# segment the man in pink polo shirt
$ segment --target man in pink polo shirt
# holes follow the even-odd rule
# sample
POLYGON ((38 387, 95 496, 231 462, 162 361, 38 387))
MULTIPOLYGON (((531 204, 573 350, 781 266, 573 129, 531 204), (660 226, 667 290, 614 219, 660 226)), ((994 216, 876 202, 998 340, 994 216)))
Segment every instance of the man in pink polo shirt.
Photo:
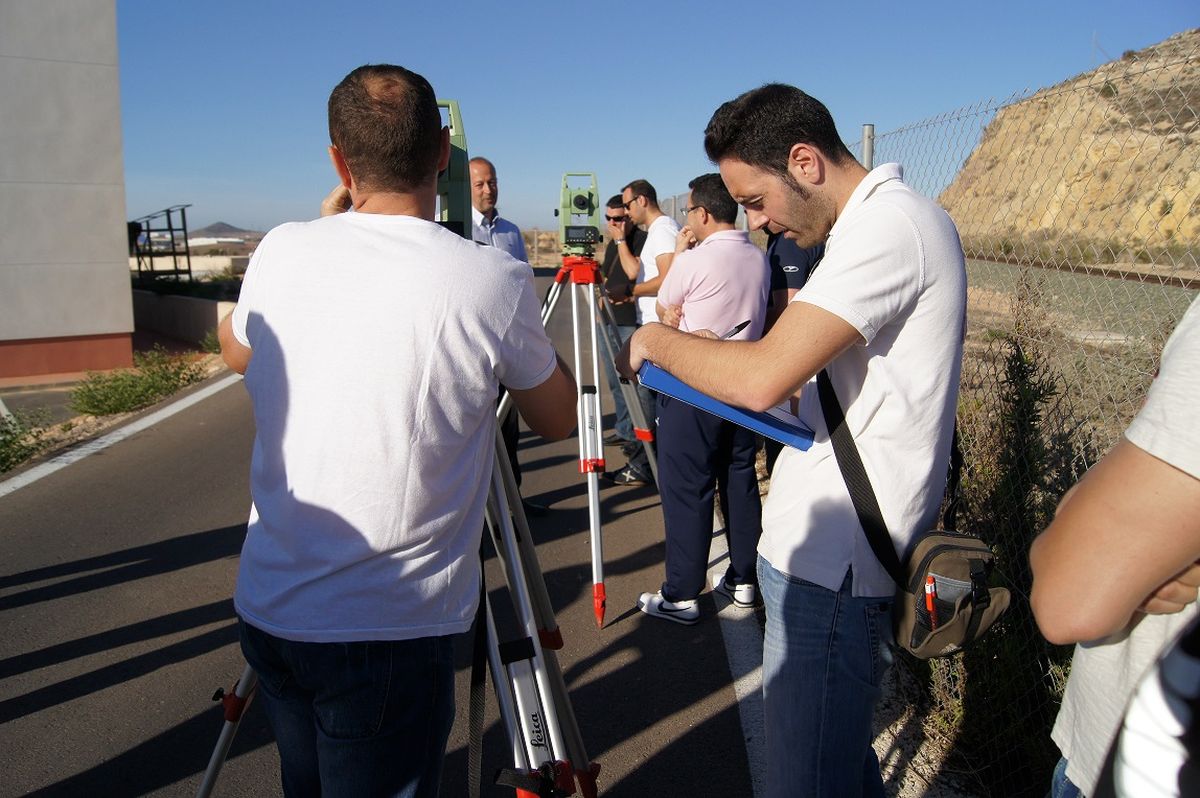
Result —
MULTIPOLYGON (((690 625, 699 620, 698 594, 704 589, 712 530, 714 487, 720 485, 731 564, 715 589, 740 607, 751 607, 756 601, 756 550, 761 531, 761 507, 755 470, 756 438, 752 432, 660 393, 657 400, 660 493, 666 534, 666 579, 658 592, 642 594, 637 605, 646 614, 690 625)), ((738 340, 757 340, 763 333, 770 279, 766 255, 734 226, 738 207, 717 173, 710 173, 691 180, 686 225, 677 236, 676 256, 657 293, 658 317, 683 331, 725 336, 738 340)))

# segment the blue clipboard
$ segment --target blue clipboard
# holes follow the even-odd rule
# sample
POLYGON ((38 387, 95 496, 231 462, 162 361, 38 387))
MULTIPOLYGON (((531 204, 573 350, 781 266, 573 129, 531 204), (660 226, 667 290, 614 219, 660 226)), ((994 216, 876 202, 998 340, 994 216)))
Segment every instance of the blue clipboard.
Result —
POLYGON ((814 440, 814 433, 793 416, 779 408, 762 413, 732 406, 697 391, 647 360, 638 371, 639 381, 648 388, 660 392, 788 446, 802 451, 809 450, 814 440))

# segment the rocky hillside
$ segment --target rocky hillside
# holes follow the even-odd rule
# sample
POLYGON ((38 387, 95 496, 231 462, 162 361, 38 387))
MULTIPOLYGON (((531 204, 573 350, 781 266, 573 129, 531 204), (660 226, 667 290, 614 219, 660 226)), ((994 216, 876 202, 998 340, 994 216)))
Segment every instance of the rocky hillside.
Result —
POLYGON ((1153 263, 1195 270, 1200 241, 1200 28, 1180 34, 1037 93, 998 112, 954 182, 938 198, 957 223, 967 249, 976 254, 1060 258, 1087 263, 1153 263))

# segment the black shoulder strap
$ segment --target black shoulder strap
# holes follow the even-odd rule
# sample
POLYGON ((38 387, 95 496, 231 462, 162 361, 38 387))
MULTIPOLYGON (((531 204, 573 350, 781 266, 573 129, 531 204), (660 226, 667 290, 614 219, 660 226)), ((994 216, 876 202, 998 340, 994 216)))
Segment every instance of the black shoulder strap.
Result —
POLYGON ((958 530, 957 518, 960 501, 960 492, 961 472, 964 460, 957 431, 957 424, 955 424, 952 437, 952 446, 946 493, 948 498, 942 521, 942 528, 948 530, 958 530))
POLYGON ((838 466, 845 481, 856 512, 874 554, 893 580, 902 590, 907 589, 903 571, 880 510, 877 500, 855 443, 846 426, 844 416, 827 372, 823 369, 818 376, 819 397, 838 466))

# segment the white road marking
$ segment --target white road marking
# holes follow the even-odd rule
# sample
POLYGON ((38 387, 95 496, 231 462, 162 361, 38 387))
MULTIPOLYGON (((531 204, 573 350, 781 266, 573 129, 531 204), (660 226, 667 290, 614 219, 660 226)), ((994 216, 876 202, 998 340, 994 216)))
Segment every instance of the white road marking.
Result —
POLYGON ((7 408, 2 399, 0 399, 0 417, 6 418, 8 417, 12 417, 13 414, 7 408))
MULTIPOLYGON (((762 686, 763 634, 754 610, 736 607, 723 596, 715 595, 714 600, 718 608, 718 621, 732 677, 746 749, 753 794, 757 798, 765 794, 765 727, 762 686)), ((724 576, 728 551, 724 533, 714 535, 710 548, 709 571, 710 584, 717 585, 724 576)), ((714 518, 714 529, 720 529, 714 518)))
POLYGON ((130 437, 192 406, 242 380, 240 375, 233 374, 203 389, 114 431, 78 446, 14 477, 0 483, 0 498, 11 493, 82 459, 130 437))

